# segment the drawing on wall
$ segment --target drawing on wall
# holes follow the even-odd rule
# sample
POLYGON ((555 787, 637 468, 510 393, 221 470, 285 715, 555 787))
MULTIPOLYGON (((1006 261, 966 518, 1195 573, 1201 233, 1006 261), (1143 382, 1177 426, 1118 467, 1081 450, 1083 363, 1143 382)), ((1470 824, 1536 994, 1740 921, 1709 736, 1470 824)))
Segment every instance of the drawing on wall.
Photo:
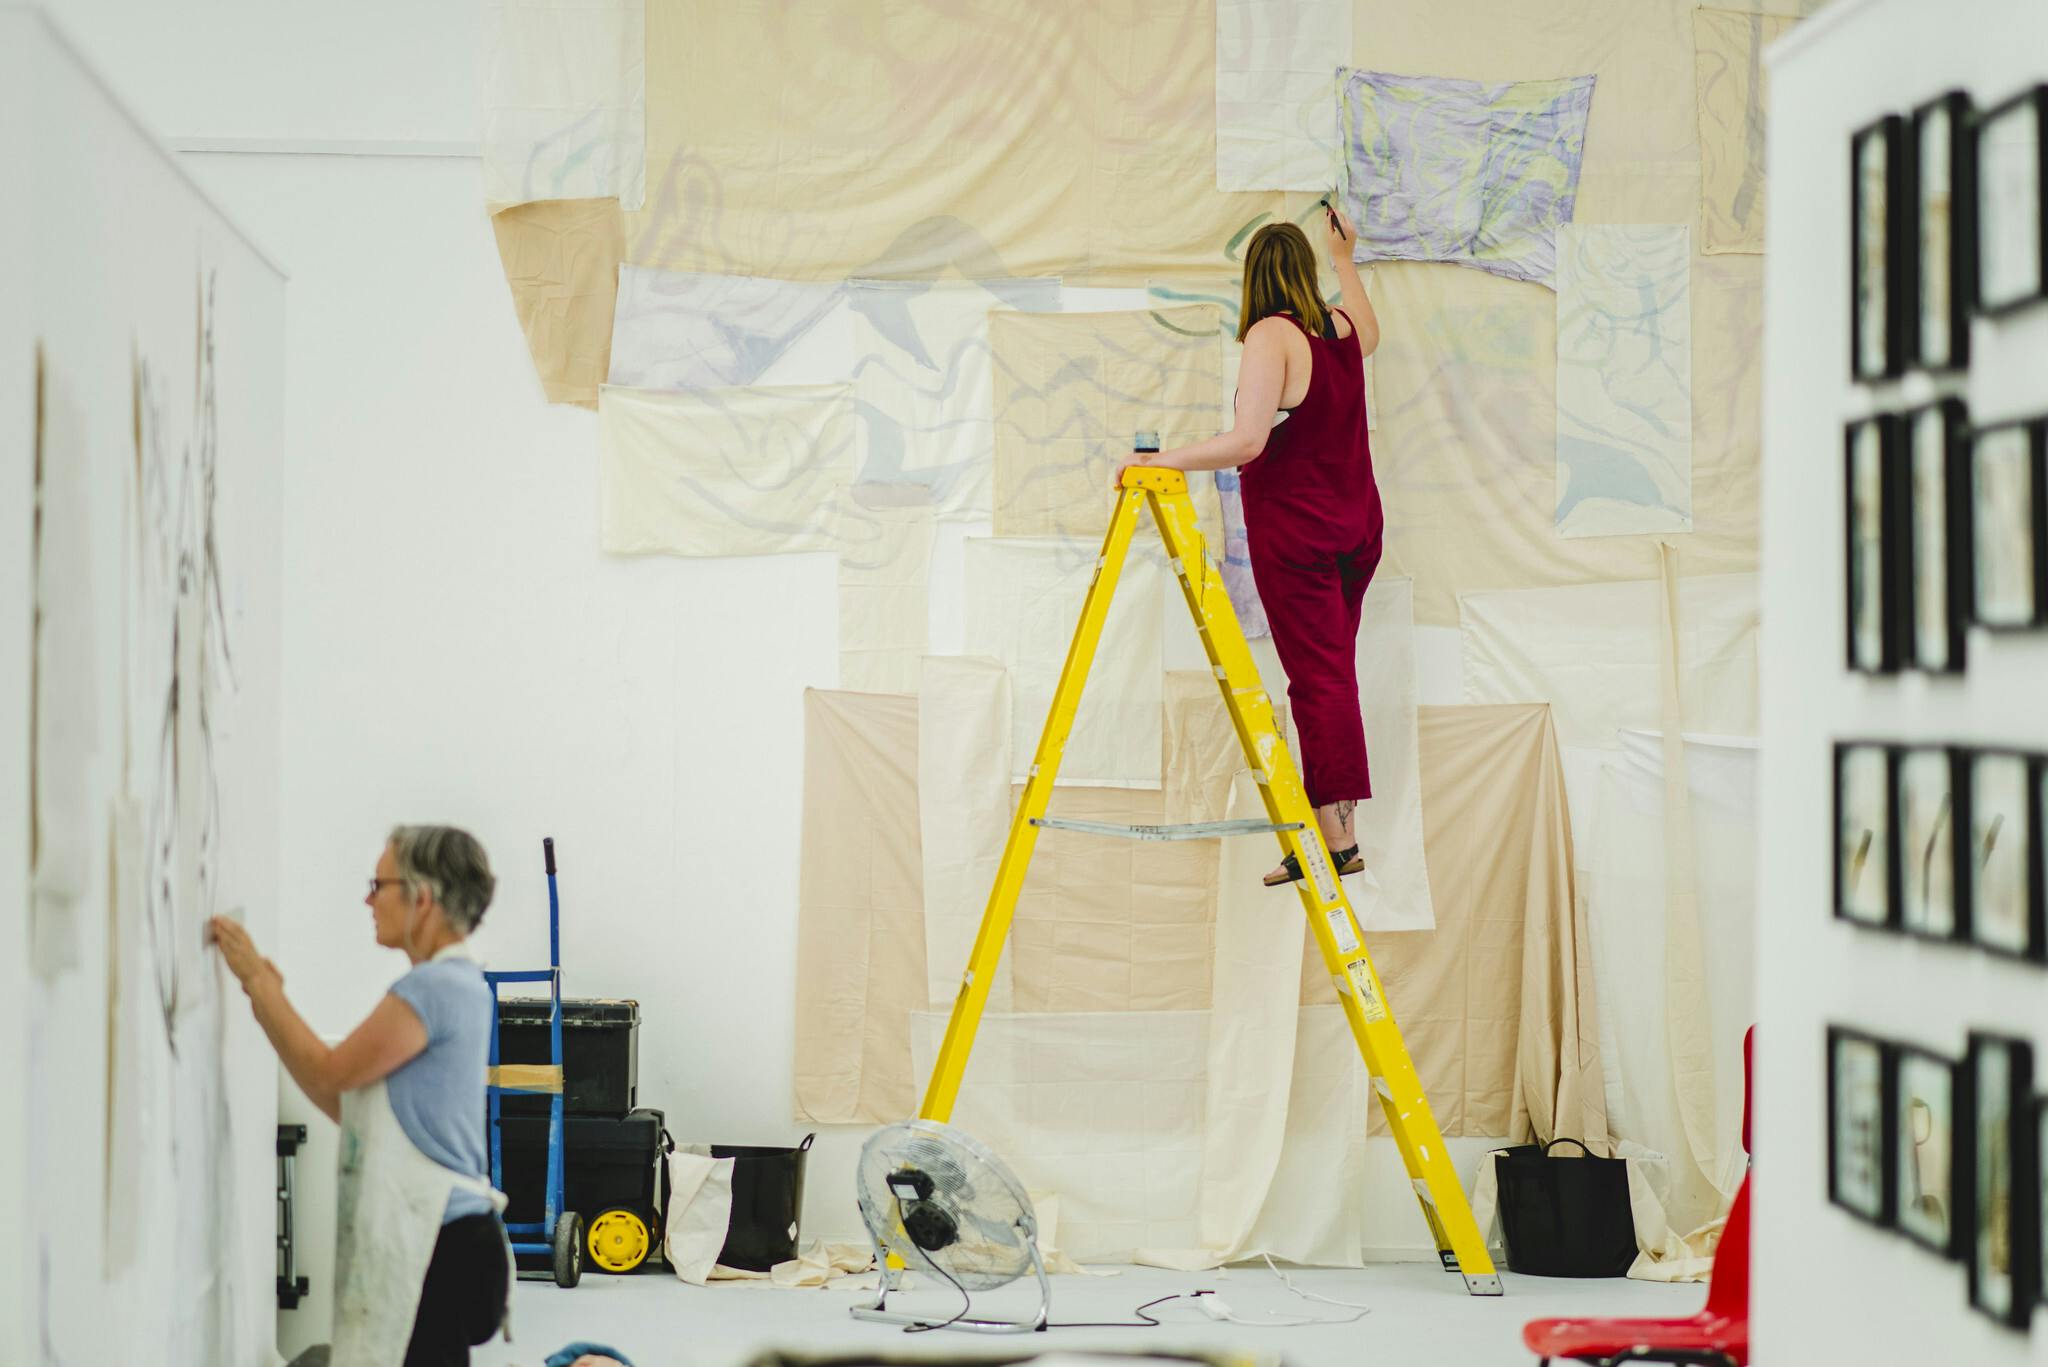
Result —
POLYGON ((1952 1256, 1955 1250, 1952 1177, 1954 1156, 1956 1063, 1917 1049, 1902 1046, 1899 1051, 1896 1124, 1899 1138, 1896 1207, 1898 1226, 1903 1233, 1944 1256, 1952 1256))
POLYGON ((1914 216, 1917 227, 1915 337, 1918 362, 1931 369, 1951 369, 1966 366, 1969 350, 1968 307, 1976 260, 1975 149, 1968 132, 1972 105, 1967 93, 1953 92, 1916 109, 1912 121, 1916 199, 1914 216))
POLYGON ((1898 283, 1904 246, 1899 229, 1905 219, 1899 166, 1904 142, 1902 119, 1890 115, 1857 133, 1852 142, 1852 266, 1854 283, 1851 328, 1853 378, 1878 379, 1899 373, 1903 360, 1899 323, 1904 315, 1900 305, 1898 283))
POLYGON ((1905 751, 1899 769, 1897 818, 1900 832, 1901 926, 1910 933, 1941 939, 1955 938, 1960 930, 1957 902, 1955 806, 1951 752, 1941 748, 1916 748, 1905 751))
POLYGON ((2046 605, 2042 600, 2043 557, 2043 508, 2048 492, 2041 487, 2043 438, 2041 428, 2031 424, 2007 424, 1978 430, 1972 437, 1970 448, 1973 544, 1973 620, 1987 627, 2026 627, 2041 621, 2046 605))
POLYGON ((1696 65, 1696 96, 1701 164, 1701 249, 1702 253, 1763 252, 1766 191, 1765 152, 1768 88, 1762 70, 1762 52, 1793 24, 1792 18, 1702 7, 1693 13, 1696 65))
POLYGON ((1828 1030, 1828 1164, 1830 1200, 1869 1222, 1884 1223, 1888 1217, 1890 1121, 1886 1084, 1888 1070, 1884 1042, 1831 1025, 1828 1030))
POLYGON ((2048 86, 2040 86, 1985 113, 1978 130, 1976 170, 1979 194, 1978 306, 1984 311, 1997 314, 2048 294, 2048 276, 2044 276, 2044 236, 2048 229, 2048 184, 2044 184, 2041 161, 2043 139, 2048 136, 2048 86))
POLYGON ((1970 1037, 1968 1062, 1974 1184, 1973 1241, 1967 1262, 1971 1305, 1996 1319, 2022 1329, 2030 1319, 2035 1288, 2031 1283, 2034 1212, 2039 1204, 2033 1186, 2034 1160, 2029 1102, 2033 1079, 2031 1044, 2024 1040, 1973 1032, 1970 1037))
POLYGON ((1566 537, 1688 532, 1692 529, 1691 234, 1686 225, 1562 225, 1558 231, 1557 302, 1557 532, 1566 537))
POLYGON ((639 209, 645 198, 645 0, 492 0, 484 7, 484 184, 486 201, 495 204, 615 196, 626 209, 639 209))
POLYGON ((1970 757, 1970 933, 1972 940, 1988 949, 2017 956, 2037 955, 2041 948, 2031 884, 2032 824, 2029 805, 2033 768, 2027 756, 2013 753, 1975 752, 1970 757))
POLYGON ((1893 628, 1897 617, 1891 599, 1890 540, 1887 536, 1890 450, 1895 428, 1888 414, 1851 424, 1846 434, 1847 565, 1846 569, 1847 661, 1851 669, 1868 673, 1888 672, 1896 667, 1898 631, 1893 628))
POLYGON ((1930 672, 1960 672, 1965 662, 1965 637, 1967 568, 1961 559, 1967 548, 1958 519, 1963 505, 1958 494, 1962 435, 1968 423, 1959 401, 1950 400, 1916 411, 1909 419, 1911 560, 1906 588, 1911 608, 1910 663, 1930 672))
POLYGON ((1556 229, 1572 218, 1595 77, 1494 83, 1352 70, 1345 72, 1346 209, 1359 231, 1357 260, 1452 261, 1512 278, 1550 283, 1556 266, 1556 229))
POLYGON ((1890 882, 1891 837, 1890 754, 1884 746, 1869 744, 1841 744, 1836 751, 1837 848, 1836 853, 1836 915, 1861 924, 1882 927, 1892 921, 1890 882))

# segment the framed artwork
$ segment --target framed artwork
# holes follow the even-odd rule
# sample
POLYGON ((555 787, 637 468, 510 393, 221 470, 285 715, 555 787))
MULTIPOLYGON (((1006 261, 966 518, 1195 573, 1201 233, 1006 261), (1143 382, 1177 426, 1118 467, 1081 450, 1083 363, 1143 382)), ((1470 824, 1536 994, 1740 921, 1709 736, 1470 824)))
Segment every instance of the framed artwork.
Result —
POLYGON ((1903 369, 1907 320, 1904 262, 1910 228, 1909 178, 1904 175, 1905 143, 1904 119, 1891 114, 1857 132, 1852 139, 1851 174, 1852 193, 1851 256, 1852 268, 1851 377, 1862 381, 1898 375, 1903 369))
POLYGON ((2048 1097, 2036 1101, 2033 1112, 2035 1174, 2040 1191, 2035 1212, 2037 1242, 2035 1252, 2036 1291, 2038 1297, 2048 1301, 2048 1277, 2041 1276, 2041 1270, 2048 1267, 2048 1255, 2044 1255, 2042 1243, 2048 1242, 2048 1182, 2042 1179, 2048 1171, 2048 1131, 2048 1097))
POLYGON ((1892 1223, 1893 1184, 1889 1179, 1895 1165, 1892 1099, 1893 1061, 1890 1046, 1877 1038, 1839 1026, 1827 1027, 1827 1115, 1829 1199, 1860 1218, 1882 1226, 1892 1223))
POLYGON ((1968 1227, 1956 1207, 1957 1173, 1968 1169, 1959 1163, 1956 1150, 1959 1065, 1956 1061, 1910 1045, 1896 1045, 1894 1100, 1897 1144, 1893 1206, 1896 1226, 1904 1235, 1944 1257, 1959 1259, 1963 1253, 1961 1234, 1968 1227))
POLYGON ((1914 270, 1913 355, 1920 367, 1938 371, 1963 369, 1968 363, 1970 303, 1974 291, 1976 242, 1975 223, 1976 194, 1970 99, 1963 92, 1950 92, 1914 110, 1911 125, 1916 250, 1914 270))
POLYGON ((1968 502, 1962 495, 1967 472, 1967 414, 1962 402, 1952 399, 1910 412, 1901 418, 1907 451, 1905 487, 1907 551, 1904 594, 1907 626, 1903 655, 1907 666, 1932 673, 1960 673, 1965 668, 1969 578, 1968 502))
POLYGON ((2048 231, 2044 231, 2048 180, 2048 86, 2037 86, 1981 114, 1973 125, 1978 234, 1976 303, 1979 313, 1996 315, 2048 296, 2048 231))
POLYGON ((1896 752, 1886 745, 1866 742, 1839 742, 1835 748, 1835 915, 1865 926, 1885 928, 1895 926, 1898 906, 1893 811, 1896 752))
POLYGON ((1969 794, 1966 804, 1969 831, 1968 924, 1971 941, 1989 951, 2036 960, 2048 957, 2048 946, 2044 946, 2039 834, 2040 761, 2026 754, 1981 749, 1968 754, 1969 794))
POLYGON ((2042 624, 2048 615, 2048 483, 2044 483, 2044 424, 2038 421, 1991 424, 1972 430, 1968 446, 1972 577, 1972 621, 1990 628, 2023 628, 2042 624))
POLYGON ((1967 1265, 1971 1305, 2014 1328, 2027 1329, 2038 1290, 2038 1218, 2041 1199, 2037 1177, 2037 1126, 2033 1103, 2031 1046, 2024 1040, 1973 1031, 1965 1064, 1968 1092, 1972 1205, 1967 1265))
POLYGON ((1845 430, 1846 609, 1846 659, 1850 670, 1871 674, 1890 673, 1899 667, 1902 626, 1900 607, 1898 537, 1894 531, 1899 496, 1897 420, 1890 415, 1880 415, 1850 423, 1845 430))
POLYGON ((1895 821, 1899 834, 1898 852, 1899 926, 1909 934, 1944 941, 1963 938, 1967 932, 1965 843, 1957 839, 1957 829, 1965 824, 1966 789, 1958 780, 1961 753, 1944 747, 1913 747, 1902 750, 1898 761, 1895 821))

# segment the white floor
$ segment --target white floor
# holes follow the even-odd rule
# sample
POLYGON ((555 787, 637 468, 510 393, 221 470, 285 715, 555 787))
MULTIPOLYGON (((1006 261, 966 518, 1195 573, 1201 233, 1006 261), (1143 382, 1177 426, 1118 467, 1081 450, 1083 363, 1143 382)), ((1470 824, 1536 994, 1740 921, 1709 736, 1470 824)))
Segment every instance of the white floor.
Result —
MULTIPOLYGON (((1578 1281, 1503 1275, 1506 1294, 1499 1298, 1468 1298, 1459 1279, 1424 1264, 1376 1264, 1361 1270, 1288 1270, 1298 1287, 1372 1308, 1351 1324, 1280 1328, 1217 1323, 1185 1299, 1154 1308, 1158 1329, 1068 1329, 1010 1339, 956 1333, 908 1335, 889 1327, 853 1322, 846 1311, 863 1293, 828 1290, 778 1290, 738 1283, 697 1289, 658 1272, 621 1278, 586 1275, 578 1288, 566 1292, 545 1281, 521 1281, 512 1300, 516 1343, 496 1342, 474 1351, 474 1367, 539 1367, 548 1355, 576 1338, 608 1343, 627 1353, 637 1367, 737 1367, 770 1348, 825 1354, 872 1354, 944 1362, 982 1356, 1096 1349, 1255 1352, 1292 1367, 1356 1367, 1365 1363, 1454 1367, 1498 1367, 1535 1362, 1521 1345, 1520 1326, 1533 1317, 1592 1314, 1661 1316, 1691 1314, 1703 1304, 1706 1287, 1656 1285, 1622 1280, 1578 1281)), ((1155 1298, 1207 1288, 1218 1292, 1240 1318, 1347 1316, 1351 1311, 1301 1300, 1260 1266, 1194 1274, 1129 1267, 1110 1277, 1054 1277, 1053 1322, 1129 1320, 1133 1307, 1155 1298)), ((1034 1293, 1015 1285, 977 1299, 978 1309, 1019 1314, 1035 1302, 1034 1293)), ((946 1316, 958 1309, 958 1294, 943 1288, 902 1297, 904 1308, 946 1316)))

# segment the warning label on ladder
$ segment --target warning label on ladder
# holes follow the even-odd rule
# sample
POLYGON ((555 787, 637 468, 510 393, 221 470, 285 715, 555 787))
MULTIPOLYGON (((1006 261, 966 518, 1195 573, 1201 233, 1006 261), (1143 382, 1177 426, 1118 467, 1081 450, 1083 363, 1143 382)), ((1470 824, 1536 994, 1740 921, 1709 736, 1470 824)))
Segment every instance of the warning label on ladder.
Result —
POLYGON ((1369 960, 1362 959, 1346 964, 1346 972, 1353 986, 1364 1019, 1369 1023, 1380 1022, 1388 1018, 1386 1007, 1375 982, 1369 960))

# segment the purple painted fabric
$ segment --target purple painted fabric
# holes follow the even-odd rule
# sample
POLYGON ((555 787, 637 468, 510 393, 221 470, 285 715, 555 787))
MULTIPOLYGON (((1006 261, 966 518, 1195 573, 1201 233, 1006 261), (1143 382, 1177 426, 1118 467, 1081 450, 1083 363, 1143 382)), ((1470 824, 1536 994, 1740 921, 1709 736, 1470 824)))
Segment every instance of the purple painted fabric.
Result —
POLYGON ((1496 83, 1351 70, 1343 78, 1348 210, 1360 231, 1356 260, 1438 261, 1472 265, 1509 278, 1551 283, 1556 265, 1556 229, 1572 216, 1595 77, 1496 83))

